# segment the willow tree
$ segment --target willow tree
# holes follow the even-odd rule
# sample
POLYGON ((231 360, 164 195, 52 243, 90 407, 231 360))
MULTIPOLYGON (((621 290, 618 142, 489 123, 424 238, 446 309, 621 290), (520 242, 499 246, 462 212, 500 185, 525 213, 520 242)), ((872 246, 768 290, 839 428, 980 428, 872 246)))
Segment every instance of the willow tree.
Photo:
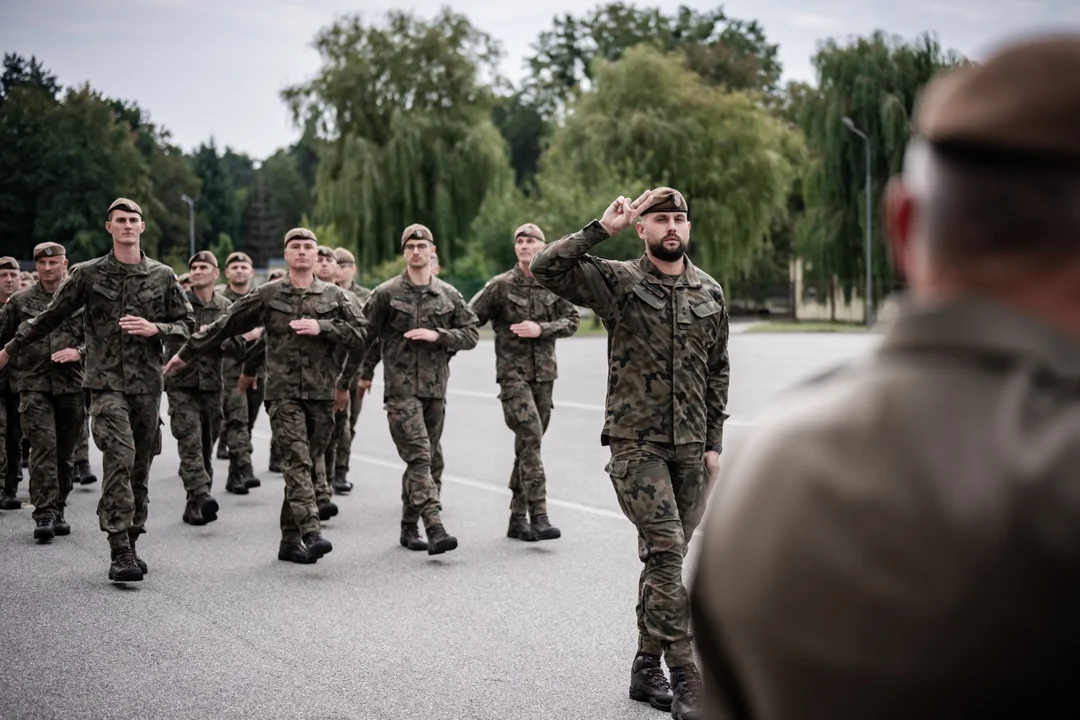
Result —
POLYGON ((873 269, 877 289, 893 280, 882 246, 879 211, 881 194, 889 176, 900 169, 910 133, 910 118, 918 92, 936 72, 963 61, 956 53, 944 53, 933 35, 927 33, 910 42, 880 32, 842 44, 832 39, 822 44, 814 58, 819 88, 803 100, 800 122, 813 158, 804 179, 805 212, 797 232, 798 253, 811 263, 810 275, 822 280, 835 275, 847 293, 865 277, 865 223, 871 222, 873 269), (845 116, 869 139, 871 166, 871 217, 865 217, 866 142, 843 124, 845 116))
MULTIPOLYGON (((695 262, 729 282, 746 276, 767 244, 773 220, 787 211, 788 195, 802 147, 799 134, 765 111, 756 93, 731 92, 704 83, 680 55, 667 55, 641 44, 615 62, 597 61, 594 86, 578 99, 564 125, 555 134, 541 174, 552 185, 558 177, 588 193, 593 213, 599 214, 610 201, 612 178, 634 179, 635 186, 623 188, 622 193, 635 196, 647 186, 671 185, 686 194, 693 226, 691 252, 695 262)), ((637 255, 642 249, 635 235, 625 246, 637 255)), ((577 227, 588 221, 591 216, 577 219, 577 227)), ((577 228, 559 228, 562 233, 577 228)))
POLYGON ((318 33, 314 45, 322 59, 322 69, 312 81, 283 91, 297 124, 312 132, 321 157, 315 187, 317 220, 335 225, 349 247, 355 248, 364 267, 369 267, 399 253, 400 232, 415 221, 432 228, 444 267, 455 258, 463 237, 498 175, 508 170, 505 144, 490 119, 499 52, 492 38, 473 27, 466 18, 445 9, 429 22, 402 11, 388 12, 382 24, 366 24, 359 15, 346 16, 318 33))

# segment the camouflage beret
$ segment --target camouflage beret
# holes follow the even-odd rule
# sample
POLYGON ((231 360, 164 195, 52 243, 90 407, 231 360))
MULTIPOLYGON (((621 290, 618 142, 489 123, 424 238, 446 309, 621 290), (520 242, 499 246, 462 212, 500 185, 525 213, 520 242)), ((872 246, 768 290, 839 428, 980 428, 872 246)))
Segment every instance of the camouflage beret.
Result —
POLYGON ((18 261, 13 257, 9 256, 0 257, 0 270, 15 270, 17 271, 21 269, 18 261))
POLYGON ((272 281, 281 278, 285 276, 286 272, 283 268, 273 268, 268 274, 268 281, 272 281))
POLYGON ((188 264, 189 270, 193 264, 197 262, 201 262, 210 264, 216 268, 219 267, 217 259, 213 252, 206 250, 196 252, 189 260, 188 264))
POLYGON ((286 248, 291 240, 311 240, 317 242, 317 240, 313 232, 305 228, 293 228, 286 233, 284 241, 286 248))
POLYGON ((678 191, 669 187, 660 187, 652 190, 652 194, 651 203, 639 214, 643 215, 651 213, 664 212, 688 212, 688 205, 683 195, 678 191))
POLYGON ((412 224, 405 229, 401 237, 401 247, 403 248, 408 239, 426 240, 434 244, 433 234, 427 227, 421 224, 412 224))
POLYGON ((179 283, 189 282, 191 278, 189 273, 184 273, 176 277, 179 283))
POLYGON ((54 257, 66 255, 66 250, 63 245, 53 242, 45 242, 35 246, 33 250, 33 258, 35 261, 43 257, 54 257))
POLYGON ((912 119, 916 134, 937 149, 984 157, 988 154, 1033 161, 1080 163, 1080 34, 1048 35, 1003 46, 980 65, 969 64, 941 73, 925 86, 916 103, 912 119))
POLYGON ((546 239, 543 233, 538 226, 532 223, 526 223, 517 229, 514 234, 515 239, 520 236, 524 236, 534 238, 546 242, 546 239))
POLYGON ((121 210, 136 213, 143 217, 142 210, 138 204, 133 201, 126 198, 118 198, 112 202, 107 211, 107 216, 111 215, 111 212, 115 210, 121 210))
POLYGON ((317 251, 317 255, 320 257, 326 257, 333 258, 336 262, 336 257, 333 248, 326 246, 318 246, 317 251))
POLYGON ((242 252, 237 251, 232 253, 227 256, 226 264, 226 268, 234 262, 245 262, 252 265, 254 264, 249 256, 242 252))
POLYGON ((339 264, 355 264, 355 258, 353 254, 345 248, 336 248, 334 251, 335 256, 339 264))

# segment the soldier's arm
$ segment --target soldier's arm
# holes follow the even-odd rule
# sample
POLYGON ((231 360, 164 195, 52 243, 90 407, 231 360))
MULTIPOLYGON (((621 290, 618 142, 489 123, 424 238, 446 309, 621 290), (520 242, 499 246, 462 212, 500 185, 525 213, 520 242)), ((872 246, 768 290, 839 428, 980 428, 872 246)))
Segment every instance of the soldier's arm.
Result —
POLYGON ((340 342, 348 348, 348 353, 337 382, 337 388, 341 390, 348 390, 355 385, 360 366, 363 359, 367 343, 368 321, 361 310, 350 299, 344 298, 341 304, 341 319, 334 322, 341 322, 346 326, 340 331, 349 334, 340 342))
POLYGON ((20 322, 20 314, 16 307, 16 303, 10 300, 0 308, 0 347, 5 346, 15 335, 18 329, 20 322))
POLYGON ((559 318, 553 321, 539 323, 541 330, 540 338, 562 338, 569 337, 575 334, 580 324, 580 315, 577 308, 571 303, 561 298, 556 301, 556 309, 559 314, 559 318))
POLYGON ((324 335, 332 342, 343 345, 351 350, 363 350, 367 335, 368 321, 349 299, 342 296, 338 302, 337 311, 332 318, 318 320, 320 328, 320 334, 324 335))
POLYGON ((365 302, 362 313, 367 321, 367 345, 366 352, 358 353, 355 358, 351 350, 347 363, 362 358, 360 365, 359 374, 360 379, 369 381, 373 378, 375 369, 381 360, 381 342, 387 316, 387 298, 384 292, 377 291, 365 302))
POLYGON ((375 339, 369 346, 364 356, 360 366, 359 375, 359 379, 370 381, 373 379, 375 369, 381 361, 381 339, 375 339))
POLYGON ((5 348, 9 355, 15 355, 22 348, 49 334, 61 325, 65 319, 72 315, 85 304, 85 280, 79 266, 75 266, 70 272, 66 280, 61 284, 49 305, 36 317, 23 322, 13 338, 5 344, 5 348))
POLYGON ((225 340, 248 331, 259 325, 263 314, 263 293, 251 292, 228 308, 225 314, 220 317, 204 330, 194 333, 177 353, 181 360, 188 363, 191 358, 212 348, 219 348, 225 340))
POLYGON ((437 330, 439 337, 437 342, 453 351, 471 350, 477 345, 479 337, 477 316, 458 292, 453 291, 453 300, 455 308, 451 320, 452 328, 441 328, 437 330))
POLYGON ((156 322, 154 323, 162 337, 187 338, 196 330, 194 311, 184 294, 183 290, 177 282, 169 282, 165 295, 165 322, 156 322))
POLYGON ((729 319, 728 312, 721 292, 719 300, 722 314, 720 332, 716 341, 711 350, 707 366, 708 374, 705 398, 707 414, 706 433, 706 450, 722 451, 724 423, 729 416, 726 411, 728 400, 730 369, 728 348, 729 342, 729 319))
POLYGON ((552 243, 534 257, 531 263, 531 271, 539 284, 573 304, 591 308, 602 317, 608 317, 615 301, 618 278, 612 262, 589 254, 589 250, 611 236, 595 219, 580 231, 566 236, 552 243))
POLYGON ((266 360, 266 337, 265 333, 247 347, 242 358, 242 374, 253 377, 261 373, 265 366, 266 360))
POLYGON ((498 284, 490 279, 484 286, 469 302, 469 306, 477 318, 477 325, 482 326, 489 322, 494 314, 497 306, 498 294, 498 284))

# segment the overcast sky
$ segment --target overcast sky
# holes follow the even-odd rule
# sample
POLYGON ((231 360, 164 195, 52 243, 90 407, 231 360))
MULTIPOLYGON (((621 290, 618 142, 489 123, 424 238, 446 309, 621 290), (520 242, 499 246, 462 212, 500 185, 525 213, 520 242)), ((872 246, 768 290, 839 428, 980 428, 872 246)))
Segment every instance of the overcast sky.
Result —
MULTIPOLYGON (((515 81, 523 75, 523 61, 540 29, 550 27, 553 15, 580 12, 600 3, 557 0, 418 0, 396 3, 358 0, 0 0, 0 47, 5 51, 38 56, 66 87, 86 81, 105 94, 137 101, 156 123, 170 129, 175 143, 188 150, 213 136, 219 144, 261 159, 298 137, 278 92, 285 86, 307 80, 318 71, 318 57, 310 44, 316 32, 339 15, 358 12, 372 19, 389 8, 408 8, 429 17, 446 3, 500 41, 506 53, 504 73, 515 81)), ((730 16, 760 21, 770 41, 778 44, 785 79, 814 80, 810 60, 819 39, 882 30, 910 39, 924 30, 937 31, 942 45, 976 59, 1011 33, 1067 28, 1080 30, 1080 0, 729 0, 722 5, 730 16)), ((721 3, 702 0, 641 0, 633 4, 674 8, 682 4, 705 10, 721 3)))

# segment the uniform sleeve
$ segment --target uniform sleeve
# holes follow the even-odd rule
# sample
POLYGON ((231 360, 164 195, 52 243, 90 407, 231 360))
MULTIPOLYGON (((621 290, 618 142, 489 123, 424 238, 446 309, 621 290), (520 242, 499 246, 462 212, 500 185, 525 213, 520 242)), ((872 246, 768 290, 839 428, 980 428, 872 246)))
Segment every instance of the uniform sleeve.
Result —
POLYGON ((4 346, 13 339, 19 327, 19 314, 15 303, 10 300, 0 308, 0 346, 4 346))
POLYGON ((4 347, 10 355, 14 355, 22 348, 48 335, 85 304, 85 277, 78 266, 74 266, 65 281, 61 284, 49 305, 36 317, 22 323, 14 337, 4 347))
POLYGON ((264 332, 256 341, 248 345, 242 357, 242 374, 252 377, 259 375, 264 369, 266 361, 266 337, 264 332))
POLYGON ((154 322, 160 333, 164 337, 187 338, 196 331, 194 311, 179 283, 174 281, 169 283, 165 296, 165 322, 154 322))
POLYGON ((229 307, 227 312, 204 330, 193 333, 178 353, 179 357, 186 362, 196 355, 204 352, 211 348, 219 348, 226 339, 249 331, 261 323, 263 312, 263 293, 251 292, 229 307))
POLYGON ((455 308, 451 319, 452 327, 438 329, 438 344, 442 345, 453 351, 460 351, 473 349, 477 345, 479 337, 477 316, 458 292, 452 290, 452 298, 455 308))
POLYGON ((364 304, 362 312, 368 323, 367 331, 368 339, 366 351, 362 356, 354 357, 351 351, 347 364, 362 358, 359 371, 359 377, 364 380, 369 381, 373 378, 375 369, 381 360, 381 342, 385 327, 387 313, 386 308, 386 297, 384 293, 376 290, 364 304))
POLYGON ((576 305, 589 307, 603 318, 608 318, 614 307, 616 295, 615 289, 618 279, 613 262, 588 254, 589 250, 610 237, 597 220, 595 220, 580 231, 567 236, 550 244, 533 258, 530 268, 537 282, 560 297, 576 305))
POLYGON ((722 451, 724 422, 730 416, 726 413, 730 376, 730 366, 728 349, 729 341, 729 315, 721 294, 720 302, 722 315, 720 332, 716 342, 711 350, 707 365, 708 374, 705 398, 707 411, 706 426, 706 450, 713 450, 718 452, 722 451))
POLYGON ((559 317, 553 321, 539 323, 542 338, 564 338, 572 336, 576 333, 580 323, 580 315, 575 305, 561 298, 556 301, 556 307, 559 317))
POLYGON ((335 318, 318 320, 321 334, 325 335, 330 341, 351 349, 362 350, 366 342, 368 322, 363 315, 348 298, 342 297, 338 300, 335 318))
POLYGON ((491 320, 497 305, 498 287, 494 281, 488 281, 484 286, 469 302, 469 306, 477 318, 477 323, 478 327, 486 324, 491 320))

